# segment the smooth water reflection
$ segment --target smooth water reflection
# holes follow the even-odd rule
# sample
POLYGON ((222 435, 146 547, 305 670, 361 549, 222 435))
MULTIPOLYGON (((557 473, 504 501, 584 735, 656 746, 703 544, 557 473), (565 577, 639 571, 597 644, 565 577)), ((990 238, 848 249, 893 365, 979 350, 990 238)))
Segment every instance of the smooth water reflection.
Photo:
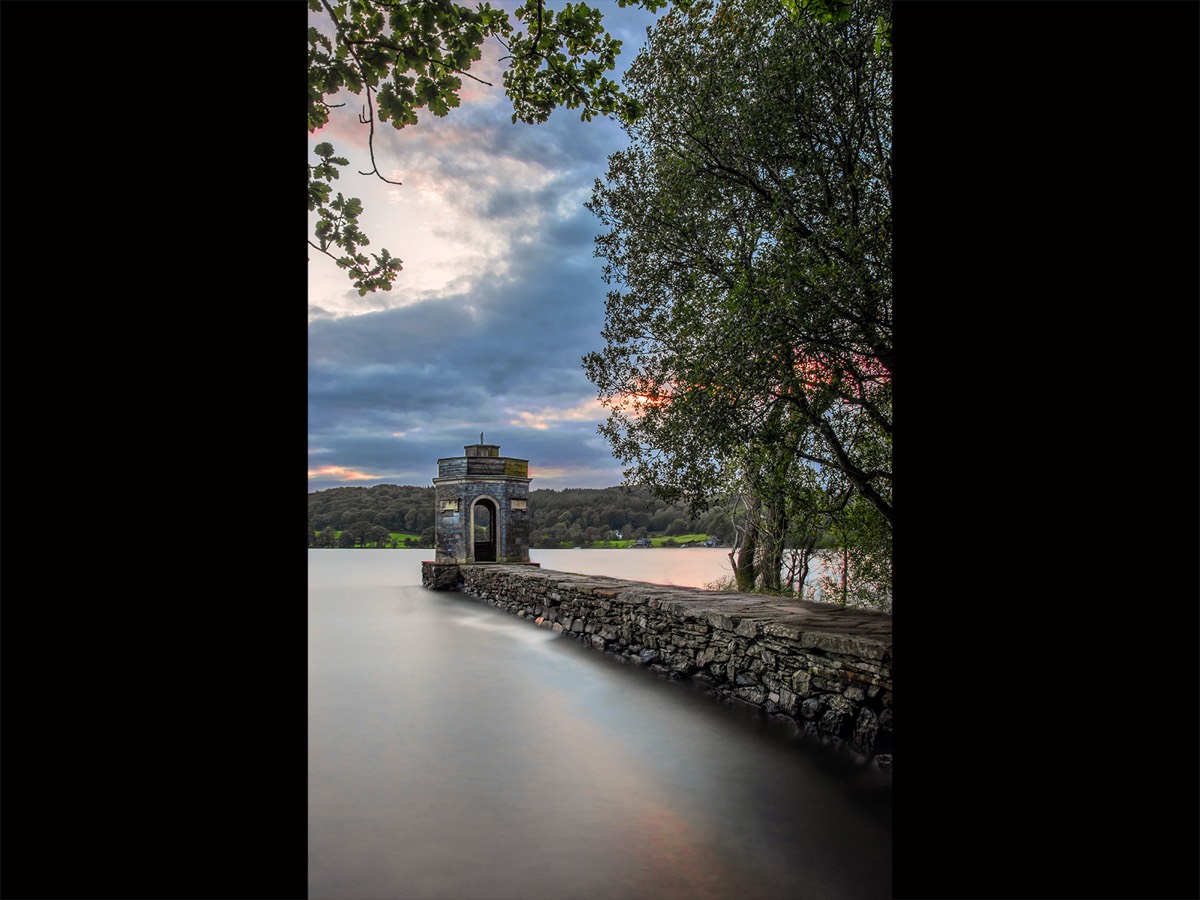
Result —
MULTIPOLYGON (((693 689, 661 680, 464 595, 422 589, 419 562, 429 551, 309 550, 309 898, 357 898, 698 898, 881 898, 891 896, 890 786, 861 780, 827 756, 788 741, 693 689)), ((611 556, 625 551, 543 551, 611 556)), ((664 571, 671 584, 687 574, 664 571)))

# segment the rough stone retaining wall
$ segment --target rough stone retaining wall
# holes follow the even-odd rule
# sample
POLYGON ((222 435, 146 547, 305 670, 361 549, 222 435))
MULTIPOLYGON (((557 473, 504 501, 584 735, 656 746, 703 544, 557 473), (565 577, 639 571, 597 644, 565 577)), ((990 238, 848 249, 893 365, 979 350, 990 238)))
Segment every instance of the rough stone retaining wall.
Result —
MULTIPOLYGON (((793 599, 665 586, 599 576, 585 576, 518 565, 472 565, 459 568, 459 590, 626 661, 644 666, 664 677, 692 679, 723 699, 745 704, 795 724, 801 734, 818 738, 890 773, 892 730, 891 615, 793 599)), ((454 589, 449 572, 439 570, 439 589, 454 589)), ((422 571, 425 585, 434 588, 432 567, 422 571)))

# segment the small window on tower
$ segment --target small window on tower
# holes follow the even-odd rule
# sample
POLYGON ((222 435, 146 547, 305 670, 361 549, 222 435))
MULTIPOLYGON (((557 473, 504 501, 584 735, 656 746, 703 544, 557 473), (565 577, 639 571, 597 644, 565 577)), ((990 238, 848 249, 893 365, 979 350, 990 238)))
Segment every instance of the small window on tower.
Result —
POLYGON ((459 510, 459 500, 457 499, 441 500, 441 508, 442 512, 454 512, 459 510))
POLYGON ((513 499, 511 502, 511 508, 514 510, 527 510, 527 499, 513 499))

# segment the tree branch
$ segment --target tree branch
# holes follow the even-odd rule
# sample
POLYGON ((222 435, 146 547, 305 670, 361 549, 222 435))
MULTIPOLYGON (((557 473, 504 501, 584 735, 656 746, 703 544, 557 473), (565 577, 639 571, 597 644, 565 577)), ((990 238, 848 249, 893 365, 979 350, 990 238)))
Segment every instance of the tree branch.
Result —
POLYGON ((894 523, 892 506, 870 483, 866 473, 854 465, 837 434, 824 417, 814 415, 807 398, 801 393, 782 394, 780 399, 793 403, 798 407, 806 420, 814 426, 824 439, 825 444, 833 453, 835 459, 832 463, 826 462, 843 474, 886 519, 890 526, 894 523))
POLYGON ((372 96, 372 89, 364 76, 364 66, 355 48, 354 44, 345 33, 341 22, 336 15, 328 0, 321 1, 334 25, 338 40, 347 50, 354 60, 360 76, 363 80, 363 86, 366 92, 370 117, 365 119, 360 113, 360 121, 369 125, 369 151, 373 168, 371 172, 359 172, 363 175, 374 174, 387 183, 400 185, 400 182, 393 182, 386 178, 379 172, 374 156, 373 144, 374 130, 374 120, 372 96))
POLYGON ((370 111, 369 117, 365 117, 360 113, 360 122, 369 125, 369 132, 368 145, 370 158, 373 166, 372 171, 358 171, 362 175, 374 174, 386 183, 402 186, 402 182, 389 180, 379 172, 374 155, 373 141, 374 135, 374 123, 373 104, 371 99, 372 89, 364 84, 367 96, 368 107, 370 111))
POLYGON ((524 57, 529 58, 535 54, 539 42, 542 34, 542 21, 544 13, 544 0, 537 0, 537 31, 536 35, 532 37, 530 50, 524 57))

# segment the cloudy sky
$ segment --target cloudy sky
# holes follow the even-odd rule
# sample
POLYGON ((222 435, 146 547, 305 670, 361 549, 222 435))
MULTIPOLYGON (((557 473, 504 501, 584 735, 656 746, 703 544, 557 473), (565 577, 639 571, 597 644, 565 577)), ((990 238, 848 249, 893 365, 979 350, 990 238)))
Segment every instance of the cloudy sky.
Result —
MULTIPOLYGON (((308 266, 309 490, 384 483, 431 486, 438 457, 457 456, 482 433, 504 455, 530 460, 531 488, 606 487, 622 483, 621 469, 596 427, 606 416, 580 364, 585 352, 601 349, 606 291, 593 241, 601 225, 583 206, 595 179, 604 175, 608 155, 626 145, 625 133, 611 120, 580 121, 577 111, 558 109, 541 125, 511 124, 511 105, 501 90, 500 46, 489 40, 471 73, 496 85, 490 88, 464 78, 461 106, 442 119, 420 109, 418 123, 398 132, 389 125, 376 128, 375 155, 380 171, 402 187, 356 173, 370 168, 365 130, 356 123, 362 98, 356 98, 320 132, 309 136, 309 148, 328 140, 351 163, 334 189, 362 199, 366 212, 359 222, 372 241, 370 250, 387 249, 405 264, 392 291, 359 296, 342 270, 310 247, 308 266)), ((639 50, 654 16, 599 0, 606 28, 624 42, 618 64, 622 72, 639 50)), ((518 3, 506 0, 499 4, 511 12, 518 3)))

